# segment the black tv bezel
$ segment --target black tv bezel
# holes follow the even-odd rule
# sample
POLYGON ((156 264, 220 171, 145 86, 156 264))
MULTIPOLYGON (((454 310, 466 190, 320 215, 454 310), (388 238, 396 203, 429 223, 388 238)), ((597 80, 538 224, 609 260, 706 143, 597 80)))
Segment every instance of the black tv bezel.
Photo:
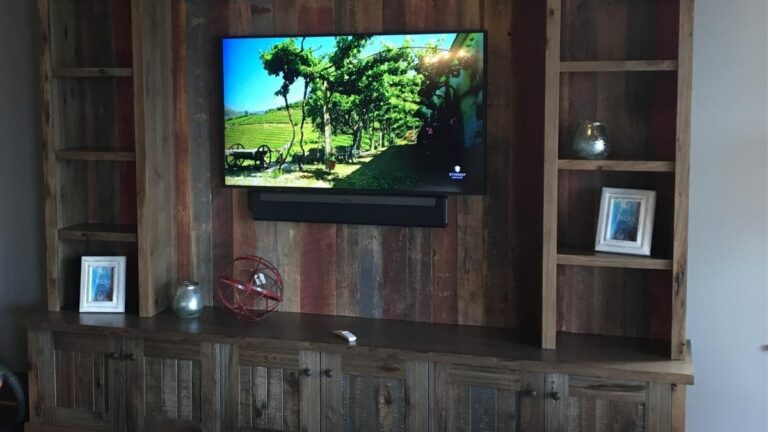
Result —
POLYGON ((433 197, 438 196, 482 196, 487 193, 488 171, 488 91, 489 87, 488 78, 488 29, 447 29, 446 30, 414 31, 356 32, 307 33, 297 34, 270 34, 223 36, 219 36, 217 46, 219 61, 219 111, 221 115, 220 146, 220 154, 224 156, 226 149, 223 115, 225 110, 224 93, 224 59, 223 44, 225 40, 238 39, 294 38, 311 37, 364 36, 416 35, 456 33, 483 33, 483 92, 484 96, 483 111, 484 120, 483 137, 484 143, 482 180, 480 189, 468 191, 440 191, 397 189, 388 190, 372 189, 320 188, 283 186, 239 185, 227 185, 224 163, 220 164, 220 177, 223 187, 229 189, 239 189, 265 192, 307 194, 366 195, 413 196, 433 197))

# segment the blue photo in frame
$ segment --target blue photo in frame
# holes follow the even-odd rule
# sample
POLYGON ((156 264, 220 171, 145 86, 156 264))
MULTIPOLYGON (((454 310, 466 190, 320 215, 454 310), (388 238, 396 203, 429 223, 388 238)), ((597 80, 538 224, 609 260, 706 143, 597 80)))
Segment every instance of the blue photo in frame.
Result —
POLYGON ((651 252, 651 244, 655 211, 656 191, 645 190, 610 188, 603 188, 602 193, 595 244, 595 251, 649 256, 651 252))
POLYGON ((126 256, 109 257, 82 257, 81 272, 80 312, 116 312, 121 313, 125 311, 125 290, 126 256))

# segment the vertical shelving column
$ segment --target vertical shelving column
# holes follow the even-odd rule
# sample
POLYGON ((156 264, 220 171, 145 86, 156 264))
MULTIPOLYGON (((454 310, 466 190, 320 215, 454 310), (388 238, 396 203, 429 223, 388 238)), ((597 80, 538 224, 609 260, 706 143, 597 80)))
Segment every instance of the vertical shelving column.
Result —
POLYGON ((545 105, 543 276, 542 299, 542 347, 555 350, 558 332, 589 333, 659 341, 670 348, 668 354, 676 359, 685 357, 685 268, 687 244, 688 156, 689 141, 692 5, 691 0, 619 0, 548 0, 545 105), (656 220, 651 257, 598 253, 593 250, 601 187, 651 189, 657 192, 656 220), (570 143, 579 121, 602 120, 607 126, 613 148, 607 160, 580 160, 571 156, 570 143))
POLYGON ((50 310, 75 309, 78 303, 81 256, 89 255, 127 255, 126 303, 128 312, 150 317, 166 307, 174 272, 174 244, 172 235, 173 171, 172 111, 170 37, 170 6, 163 2, 140 0, 37 0, 41 37, 41 62, 44 174, 48 305, 50 310))

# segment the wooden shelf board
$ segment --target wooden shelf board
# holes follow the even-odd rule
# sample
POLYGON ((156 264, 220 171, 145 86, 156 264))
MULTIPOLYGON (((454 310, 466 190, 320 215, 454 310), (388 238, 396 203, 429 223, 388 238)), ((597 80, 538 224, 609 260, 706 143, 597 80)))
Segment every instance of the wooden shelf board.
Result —
POLYGON ((79 224, 59 229, 58 236, 60 240, 106 241, 121 242, 137 242, 137 229, 135 225, 107 224, 96 224, 87 223, 83 224, 79 224))
POLYGON ((71 160, 94 161, 135 161, 135 152, 121 149, 93 148, 73 148, 75 149, 59 150, 56 151, 56 160, 71 160))
POLYGON ((201 316, 190 320, 177 318, 172 311, 165 311, 151 318, 142 318, 126 314, 80 314, 66 311, 44 313, 31 317, 26 325, 30 328, 102 334, 116 332, 123 336, 134 337, 171 335, 175 340, 193 342, 219 340, 223 343, 251 344, 269 348, 398 356, 409 359, 490 366, 546 372, 592 375, 614 378, 693 384, 693 365, 690 356, 683 361, 671 361, 666 356, 668 342, 636 338, 597 335, 557 334, 558 351, 541 349, 532 341, 512 329, 462 325, 454 325, 300 313, 276 312, 254 325, 246 325, 233 314, 219 307, 206 307, 201 316), (357 346, 350 346, 331 332, 340 328, 347 329, 358 336, 357 346))
POLYGON ((676 71, 679 63, 675 60, 647 60, 643 61, 560 61, 560 72, 564 73, 575 72, 642 72, 665 71, 676 71))
POLYGON ((63 78, 86 78, 93 77, 97 78, 130 77, 133 75, 133 68, 121 68, 113 67, 111 68, 60 68, 54 69, 53 74, 54 77, 63 78))
POLYGON ((566 250, 559 250, 557 256, 557 264, 566 265, 597 267, 631 268, 636 269, 667 270, 672 270, 672 260, 652 257, 628 255, 606 253, 590 251, 580 251, 568 249, 566 250))
POLYGON ((675 162, 671 161, 651 161, 629 160, 587 160, 565 159, 560 159, 558 162, 558 169, 564 170, 601 171, 623 171, 646 172, 675 172, 675 162))

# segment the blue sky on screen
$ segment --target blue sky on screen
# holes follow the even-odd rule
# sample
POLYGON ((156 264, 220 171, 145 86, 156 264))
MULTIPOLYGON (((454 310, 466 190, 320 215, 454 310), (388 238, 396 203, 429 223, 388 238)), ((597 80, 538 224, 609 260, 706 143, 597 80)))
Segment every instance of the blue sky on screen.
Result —
MULTIPOLYGON (((239 111, 257 112, 284 106, 283 100, 274 95, 282 83, 281 77, 270 76, 264 69, 259 55, 269 49, 274 45, 288 38, 282 37, 277 38, 245 38, 223 39, 223 61, 224 101, 225 107, 239 111)), ((430 34, 408 35, 414 47, 424 46, 429 42, 437 42, 439 48, 449 49, 456 35, 457 34, 430 34)), ((405 35, 376 35, 363 52, 364 56, 380 51, 385 42, 399 47, 405 39, 405 35)), ((321 55, 332 51, 334 47, 334 37, 307 37, 304 47, 315 50, 316 55, 321 55)), ((289 102, 300 101, 303 90, 303 80, 298 80, 291 88, 288 96, 289 102)))

